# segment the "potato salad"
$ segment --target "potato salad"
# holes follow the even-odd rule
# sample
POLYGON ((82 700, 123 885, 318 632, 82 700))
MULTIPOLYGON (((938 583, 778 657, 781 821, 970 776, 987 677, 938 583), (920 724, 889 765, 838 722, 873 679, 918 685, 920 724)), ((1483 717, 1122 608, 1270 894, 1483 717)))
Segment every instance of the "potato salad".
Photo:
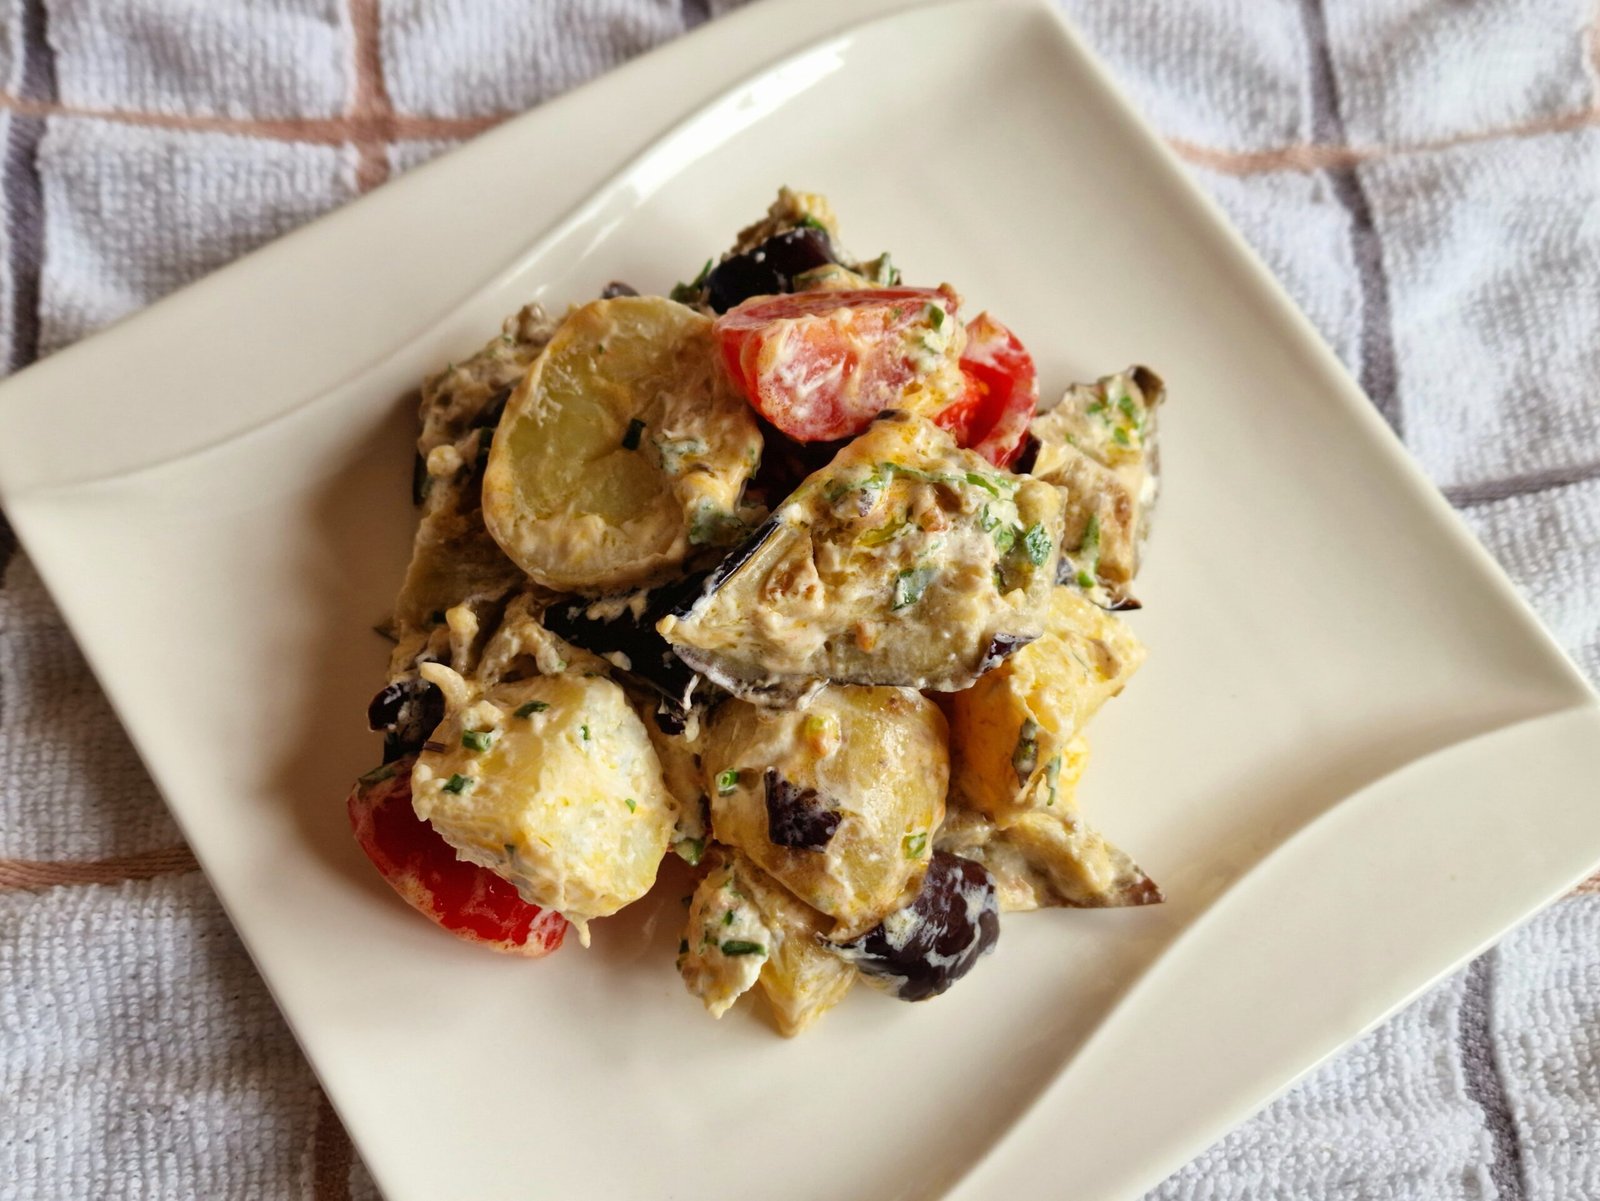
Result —
POLYGON ((1097 831, 1077 804, 1092 717, 1127 685, 1146 653, 1126 621, 1158 491, 1156 420, 1164 385, 1141 365, 1072 386, 1043 406, 1033 357, 1013 332, 987 311, 968 316, 955 287, 906 284, 887 253, 866 261, 846 254, 827 200, 787 189, 726 251, 662 295, 618 283, 558 316, 527 305, 486 345, 423 381, 412 499, 421 512, 410 565, 384 632, 393 640, 387 682, 369 705, 369 725, 384 736, 383 764, 358 779, 347 804, 357 841, 401 898, 453 936, 530 958, 604 935, 604 919, 648 894, 669 854, 694 873, 675 964, 687 991, 717 1018, 751 994, 785 1036, 805 1031, 861 981, 905 1002, 940 996, 997 946, 1002 914, 1048 907, 1087 909, 1155 904, 1163 894, 1133 858, 1097 831))

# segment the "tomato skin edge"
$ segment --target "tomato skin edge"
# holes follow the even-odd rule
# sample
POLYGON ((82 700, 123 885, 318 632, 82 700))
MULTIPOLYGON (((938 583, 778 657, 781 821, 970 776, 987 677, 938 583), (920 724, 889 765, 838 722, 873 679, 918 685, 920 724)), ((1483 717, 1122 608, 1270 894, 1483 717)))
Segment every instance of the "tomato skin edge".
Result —
POLYGON ((347 799, 347 811, 357 843, 386 882, 409 905, 452 936, 509 955, 537 959, 560 948, 569 924, 561 915, 522 900, 512 885, 486 868, 459 860, 449 844, 411 810, 410 774, 414 759, 407 757, 389 765, 392 774, 378 779, 364 778, 356 783, 347 799))

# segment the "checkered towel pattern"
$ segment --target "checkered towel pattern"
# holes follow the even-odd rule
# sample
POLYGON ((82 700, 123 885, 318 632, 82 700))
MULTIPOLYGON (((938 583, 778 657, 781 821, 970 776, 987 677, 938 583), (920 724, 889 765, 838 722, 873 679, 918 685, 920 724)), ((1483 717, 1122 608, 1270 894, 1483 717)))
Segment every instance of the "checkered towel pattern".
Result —
MULTIPOLYGON (((1600 14, 1594 0, 1178 0, 1137 7, 1120 0, 1063 0, 1070 15, 1320 328, 1425 467, 1591 676, 1600 675, 1600 14)), ((371 188, 455 143, 734 6, 717 0, 0 0, 0 362, 14 371, 371 188)), ((0 1177, 0 1198, 355 1198, 376 1194, 28 563, 0 525, 0 1177)), ((1155 1191, 1166 1201, 1352 1198, 1568 1199, 1600 1196, 1600 897, 1565 900, 1349 1050, 1155 1191)))

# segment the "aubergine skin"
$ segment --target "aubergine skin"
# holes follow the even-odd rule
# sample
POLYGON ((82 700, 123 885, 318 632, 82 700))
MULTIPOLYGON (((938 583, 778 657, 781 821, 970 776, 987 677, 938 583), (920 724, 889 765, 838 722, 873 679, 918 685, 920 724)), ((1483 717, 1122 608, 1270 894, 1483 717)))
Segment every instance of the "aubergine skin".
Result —
POLYGON ((692 667, 677 655, 657 631, 656 624, 667 610, 679 602, 676 590, 664 589, 646 595, 642 607, 627 604, 620 600, 595 602, 582 599, 551 606, 544 614, 542 623, 550 632, 583 649, 604 656, 624 655, 629 666, 624 669, 613 660, 620 673, 634 684, 662 697, 665 716, 682 721, 687 715, 700 679, 692 667))
POLYGON ((944 993, 995 948, 999 935, 999 906, 995 882, 981 864, 946 852, 934 853, 917 896, 909 905, 885 918, 883 922, 847 943, 827 944, 861 971, 868 981, 901 1000, 919 1002, 944 993))
POLYGON ((887 413, 806 480, 753 535, 663 617, 657 627, 681 659, 710 680, 742 699, 766 705, 795 704, 826 682, 958 692, 1041 632, 1057 568, 1063 504, 1058 488, 996 470, 929 421, 904 413, 887 413))

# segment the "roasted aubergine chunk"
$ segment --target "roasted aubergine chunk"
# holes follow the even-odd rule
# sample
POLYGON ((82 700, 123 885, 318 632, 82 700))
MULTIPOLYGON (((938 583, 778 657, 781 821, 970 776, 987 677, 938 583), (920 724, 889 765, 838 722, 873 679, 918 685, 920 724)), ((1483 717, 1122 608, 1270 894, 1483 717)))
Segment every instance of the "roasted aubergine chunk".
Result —
POLYGON ((728 382, 713 352, 710 320, 691 309, 663 298, 623 297, 592 302, 571 313, 511 395, 495 432, 483 479, 483 514, 488 529, 507 556, 541 586, 593 596, 662 581, 675 574, 693 548, 736 543, 745 531, 739 511, 744 486, 759 463, 761 438, 754 415, 728 382))
POLYGON ((730 700, 711 713, 703 740, 702 759, 711 806, 713 836, 719 842, 738 849, 808 905, 836 919, 845 930, 869 927, 893 908, 926 868, 933 837, 943 817, 948 774, 945 720, 935 705, 911 689, 832 687, 821 690, 803 709, 777 711, 730 700))
POLYGON ((994 881, 981 864, 943 851, 934 854, 915 899, 860 936, 833 946, 837 953, 856 966, 869 983, 904 1001, 921 1001, 945 992, 975 966, 978 959, 992 951, 999 937, 999 907, 994 881))
POLYGON ((786 703, 825 681, 949 691, 965 688, 1009 652, 1040 635, 1058 567, 1062 493, 1048 484, 994 468, 976 454, 959 449, 946 432, 920 417, 885 414, 796 490, 753 538, 719 566, 678 612, 665 616, 657 627, 685 662, 728 691, 756 702, 786 703))
POLYGON ((1128 854, 1113 844, 1087 822, 1074 805, 1059 805, 1021 813, 1003 828, 984 815, 953 806, 936 840, 937 850, 951 852, 982 864, 994 879, 1002 913, 1054 907, 1111 908, 1155 904, 1164 900, 1161 889, 1128 854))
POLYGON ((719 1017, 745 992, 757 986, 766 997, 779 1030, 788 1037, 800 1033, 841 1000, 858 975, 854 967, 828 949, 820 937, 829 920, 792 896, 747 858, 729 849, 718 849, 692 898, 676 965, 690 992, 701 999, 713 1017, 719 1017))
POLYGON ((1137 608, 1130 589, 1137 571, 1158 491, 1159 467, 1156 433, 1156 410, 1166 394, 1162 380, 1147 368, 1134 367, 1089 385, 1073 385, 1054 409, 1033 421, 1030 431, 1039 446, 1031 474, 1064 489, 1065 515, 1060 582, 1079 590, 1105 608, 1137 608))

